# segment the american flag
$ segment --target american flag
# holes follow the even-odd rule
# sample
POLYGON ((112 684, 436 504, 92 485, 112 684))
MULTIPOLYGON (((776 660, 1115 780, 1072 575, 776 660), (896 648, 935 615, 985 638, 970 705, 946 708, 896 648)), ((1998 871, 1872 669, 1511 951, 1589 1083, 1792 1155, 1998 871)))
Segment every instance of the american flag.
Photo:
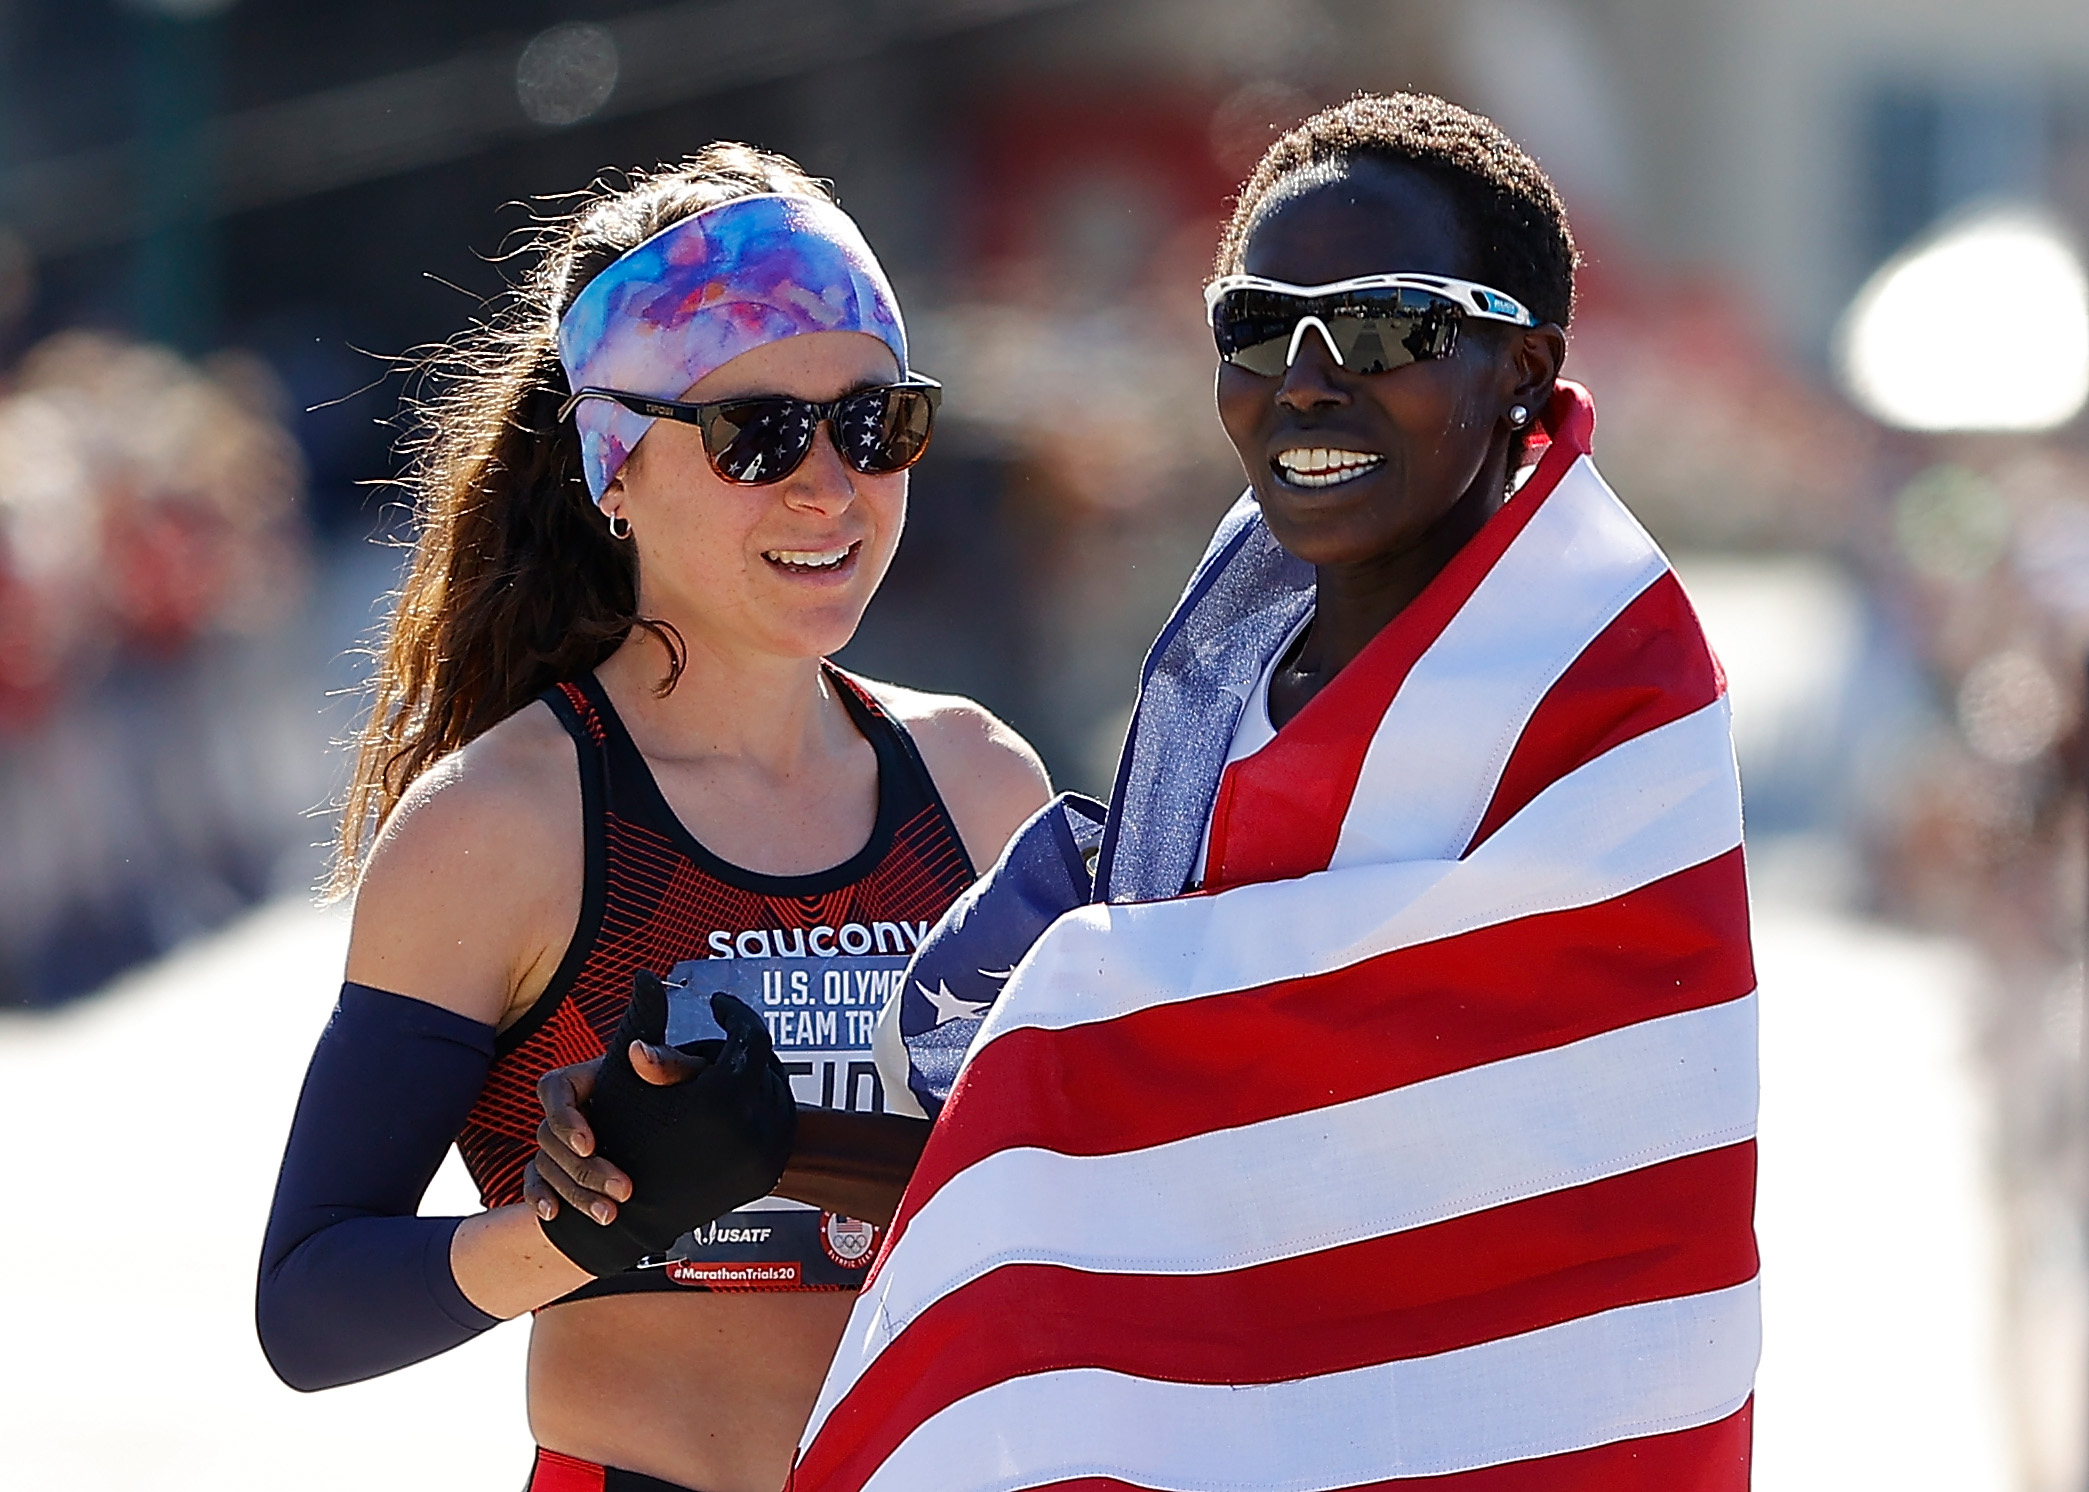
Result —
MULTIPOLYGON (((1753 1227, 1756 1015, 1736 779, 1724 682, 1669 564, 1588 461, 1593 412, 1583 391, 1565 384, 1547 414, 1550 444, 1531 479, 1420 597, 1262 751, 1226 767, 1211 788, 1209 875, 1199 892, 1082 905, 1056 918, 1022 957, 977 1031, 806 1429, 794 1492, 1126 1492, 1330 1492, 1334 1489, 1745 1489, 1759 1324, 1753 1227)), ((1151 669, 1129 758, 1170 759, 1151 669)))

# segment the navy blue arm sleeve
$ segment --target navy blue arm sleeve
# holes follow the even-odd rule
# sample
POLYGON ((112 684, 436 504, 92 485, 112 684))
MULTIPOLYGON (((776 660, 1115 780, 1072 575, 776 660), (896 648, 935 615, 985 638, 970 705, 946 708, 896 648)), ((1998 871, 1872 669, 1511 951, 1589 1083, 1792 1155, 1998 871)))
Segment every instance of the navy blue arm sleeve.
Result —
POLYGON ((293 1120, 263 1246, 257 1295, 257 1326, 263 1350, 279 1378, 304 1392, 376 1376, 458 1346, 498 1321, 465 1298, 449 1267, 449 1241, 462 1219, 416 1217, 421 1198, 481 1090, 494 1054, 494 1029, 428 1003, 347 982, 311 1061, 293 1120))

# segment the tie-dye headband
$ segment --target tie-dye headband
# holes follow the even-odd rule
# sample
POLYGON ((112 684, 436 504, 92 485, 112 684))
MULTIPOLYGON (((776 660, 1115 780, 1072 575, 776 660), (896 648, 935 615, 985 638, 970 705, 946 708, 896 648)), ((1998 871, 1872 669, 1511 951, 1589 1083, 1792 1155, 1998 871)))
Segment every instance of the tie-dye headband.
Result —
MULTIPOLYGON (((798 334, 823 331, 863 331, 887 343, 904 374, 907 357, 903 320, 889 283, 857 226, 841 209, 823 200, 793 195, 762 195, 734 199, 678 221, 622 255, 583 288, 561 320, 557 340, 571 390, 594 386, 674 400, 708 373, 752 348, 798 334)), ((653 421, 607 399, 590 399, 574 407, 587 485, 597 503, 653 421)))

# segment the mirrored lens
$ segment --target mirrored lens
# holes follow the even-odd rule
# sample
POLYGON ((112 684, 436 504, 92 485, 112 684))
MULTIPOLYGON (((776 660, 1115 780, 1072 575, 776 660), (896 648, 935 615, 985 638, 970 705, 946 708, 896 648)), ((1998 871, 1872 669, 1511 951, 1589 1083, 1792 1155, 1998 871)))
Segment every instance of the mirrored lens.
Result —
POLYGON ((834 423, 837 446, 851 466, 870 475, 902 470, 917 461, 927 448, 933 420, 934 401, 925 388, 889 387, 862 391, 840 400, 834 423))
POLYGON ((1303 298, 1254 289, 1240 289, 1227 292, 1213 308, 1213 331, 1221 358, 1263 376, 1277 376, 1283 372, 1292 329, 1301 316, 1308 313, 1311 303, 1303 298))
POLYGON ((782 479, 802 462, 812 443, 817 417, 816 406, 790 398, 763 398, 729 402, 717 406, 703 426, 704 443, 715 470, 729 481, 753 485, 782 479))
POLYGON ((1413 362, 1447 356, 1455 345, 1458 309, 1445 297, 1411 289, 1387 289, 1318 300, 1259 290, 1231 291, 1214 306, 1213 325, 1219 352, 1225 360, 1261 376, 1282 376, 1297 323, 1310 314, 1328 329, 1345 370, 1365 374, 1382 373, 1413 362))
POLYGON ((927 449, 936 402, 934 387, 902 385, 865 389, 827 406, 778 395, 688 408, 699 410, 705 447, 715 470, 727 480, 751 486, 779 481, 798 468, 810 451, 821 420, 831 417, 836 447, 854 469, 869 474, 889 473, 912 465, 927 449))

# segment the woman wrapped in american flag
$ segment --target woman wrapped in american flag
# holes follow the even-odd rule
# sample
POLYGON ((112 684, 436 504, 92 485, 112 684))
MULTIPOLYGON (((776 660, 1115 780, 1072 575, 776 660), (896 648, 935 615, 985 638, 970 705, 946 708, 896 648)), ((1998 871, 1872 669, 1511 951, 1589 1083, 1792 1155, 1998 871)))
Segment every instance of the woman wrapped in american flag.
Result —
POLYGON ((935 1124, 800 1445, 796 1492, 1234 1489, 1744 1489, 1759 1321, 1754 1236, 1755 1009, 1735 768, 1723 678, 1667 561, 1591 465, 1591 396, 1562 378, 1576 254, 1560 199, 1536 163, 1490 122, 1432 97, 1356 97, 1280 137, 1242 190, 1206 294, 1218 355, 1217 406, 1249 479, 1151 652, 1110 806, 1061 799, 1033 820, 923 945, 884 1027, 888 1093, 903 1082, 935 1124))

